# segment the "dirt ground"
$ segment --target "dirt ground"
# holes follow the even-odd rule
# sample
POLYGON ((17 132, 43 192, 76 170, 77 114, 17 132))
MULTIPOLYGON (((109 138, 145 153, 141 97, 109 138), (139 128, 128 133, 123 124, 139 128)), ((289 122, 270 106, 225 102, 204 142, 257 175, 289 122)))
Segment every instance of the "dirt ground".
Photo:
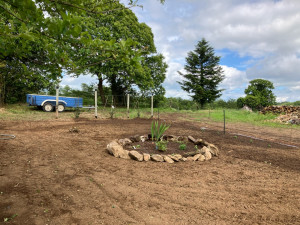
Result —
MULTIPOLYGON (((71 119, 62 119, 46 121, 0 121, 0 133, 17 135, 14 140, 0 140, 0 224, 27 224, 31 225, 50 224, 74 225, 97 224, 117 225, 122 224, 243 224, 300 224, 300 149, 277 144, 283 141, 289 143, 291 131, 275 128, 254 127, 250 125, 244 126, 247 135, 255 135, 261 138, 268 137, 269 141, 257 140, 228 133, 224 136, 219 125, 176 119, 176 115, 165 119, 172 125, 166 134, 183 135, 192 135, 196 138, 202 138, 220 147, 221 156, 206 162, 181 162, 173 164, 150 162, 140 162, 114 158, 105 151, 106 146, 112 139, 128 137, 132 135, 149 133, 151 120, 145 119, 122 120, 118 119, 83 119, 75 121, 71 119), (80 133, 68 132, 71 127, 76 127, 80 133), (200 130, 203 126, 207 127, 206 131, 200 130)), ((295 132, 291 144, 300 144, 300 134, 295 132)), ((241 132, 231 124, 227 130, 232 133, 241 132)))

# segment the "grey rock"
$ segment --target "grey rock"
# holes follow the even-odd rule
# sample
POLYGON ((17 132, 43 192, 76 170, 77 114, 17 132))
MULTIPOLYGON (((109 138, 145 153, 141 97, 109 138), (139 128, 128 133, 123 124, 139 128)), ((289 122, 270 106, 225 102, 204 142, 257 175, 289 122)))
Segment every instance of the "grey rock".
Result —
POLYGON ((126 138, 124 139, 119 139, 118 142, 120 145, 125 146, 131 144, 132 142, 130 139, 126 138))
POLYGON ((143 161, 143 155, 139 153, 136 151, 130 151, 129 154, 130 158, 131 158, 138 161, 143 161))
POLYGON ((140 135, 136 135, 131 137, 130 136, 130 140, 133 142, 139 142, 141 140, 140 135))

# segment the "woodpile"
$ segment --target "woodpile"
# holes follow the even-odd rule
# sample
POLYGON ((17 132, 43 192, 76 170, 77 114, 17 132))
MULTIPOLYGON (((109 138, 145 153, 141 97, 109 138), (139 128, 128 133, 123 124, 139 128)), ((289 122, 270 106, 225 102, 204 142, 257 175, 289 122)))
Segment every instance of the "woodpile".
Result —
POLYGON ((289 114, 294 113, 299 115, 300 117, 300 106, 270 106, 263 108, 261 111, 261 113, 266 114, 266 113, 281 114, 289 114))
POLYGON ((290 124, 300 124, 300 106, 268 106, 261 110, 261 113, 266 114, 266 113, 281 114, 274 120, 281 123, 290 124))

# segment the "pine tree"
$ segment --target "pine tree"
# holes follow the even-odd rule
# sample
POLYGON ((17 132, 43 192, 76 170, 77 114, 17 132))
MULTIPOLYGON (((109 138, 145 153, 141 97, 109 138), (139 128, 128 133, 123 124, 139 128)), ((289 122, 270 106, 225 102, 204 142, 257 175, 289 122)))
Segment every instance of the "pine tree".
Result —
POLYGON ((211 103, 216 99, 221 96, 221 93, 223 90, 218 89, 218 85, 224 78, 223 70, 219 64, 220 57, 214 55, 214 50, 204 38, 196 45, 195 50, 188 53, 186 60, 186 64, 184 68, 186 72, 185 74, 178 71, 179 74, 185 78, 182 82, 178 82, 183 90, 188 92, 193 99, 195 101, 200 104, 201 108, 207 103, 211 103))

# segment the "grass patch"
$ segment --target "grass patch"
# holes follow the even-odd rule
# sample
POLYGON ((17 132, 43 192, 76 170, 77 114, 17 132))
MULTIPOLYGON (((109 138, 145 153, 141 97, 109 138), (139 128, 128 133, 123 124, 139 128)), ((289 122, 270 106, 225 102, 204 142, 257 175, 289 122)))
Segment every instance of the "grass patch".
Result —
MULTIPOLYGON (((225 112, 225 117, 226 123, 248 123, 254 125, 260 126, 281 127, 292 127, 299 128, 300 130, 300 127, 296 125, 286 124, 281 124, 277 122, 274 122, 274 120, 277 116, 278 115, 270 114, 265 114, 265 115, 258 112, 251 112, 243 110, 226 109, 225 112)), ((192 113, 193 117, 197 120, 209 119, 216 122, 223 122, 224 118, 223 110, 219 109, 220 110, 210 110, 210 112, 207 110, 200 111, 198 112, 192 113)))

